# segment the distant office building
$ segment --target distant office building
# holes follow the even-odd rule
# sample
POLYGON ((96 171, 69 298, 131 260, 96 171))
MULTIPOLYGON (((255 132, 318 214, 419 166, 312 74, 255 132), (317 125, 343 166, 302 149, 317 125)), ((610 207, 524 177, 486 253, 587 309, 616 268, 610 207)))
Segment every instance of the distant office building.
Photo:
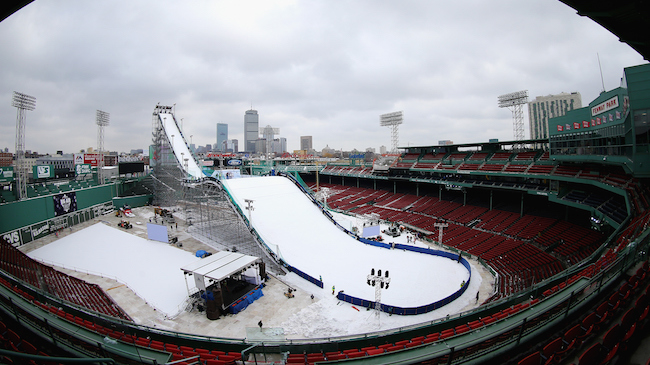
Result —
POLYGON ((238 140, 236 139, 230 139, 232 140, 227 140, 226 143, 227 144, 226 149, 224 152, 230 152, 235 153, 239 152, 238 147, 238 140))
POLYGON ((273 140, 271 146, 271 152, 278 154, 278 155, 283 153, 286 152, 286 138, 282 137, 273 140))
POLYGON ((266 154, 267 152, 266 139, 262 138, 259 138, 254 141, 253 142, 254 146, 251 152, 253 152, 259 154, 266 154))
POLYGON ((307 151, 309 151, 313 149, 312 140, 312 136, 301 136, 300 139, 300 150, 307 151))
POLYGON ((227 147, 226 142, 228 139, 228 124, 222 123, 217 123, 217 132, 216 130, 217 136, 215 148, 215 151, 225 152, 225 151, 227 147))
POLYGON ((66 169, 70 170, 74 169, 73 154, 66 154, 58 155, 59 154, 51 156, 49 155, 38 157, 35 163, 38 165, 50 165, 54 166, 54 169, 66 169))
POLYGON ((387 147, 382 145, 382 147, 381 145, 379 149, 380 153, 381 154, 386 154, 387 152, 387 147))
POLYGON ((548 123, 549 119, 565 115, 568 111, 581 108, 581 96, 579 92, 574 92, 568 93, 564 92, 556 95, 537 96, 536 99, 528 103, 530 139, 549 138, 548 127, 548 123))
POLYGON ((252 109, 245 112, 244 123, 244 151, 253 153, 256 152, 256 141, 258 140, 259 132, 259 116, 257 111, 252 109))
POLYGON ((11 166, 13 162, 13 154, 8 152, 0 152, 0 166, 6 167, 7 166, 11 166))

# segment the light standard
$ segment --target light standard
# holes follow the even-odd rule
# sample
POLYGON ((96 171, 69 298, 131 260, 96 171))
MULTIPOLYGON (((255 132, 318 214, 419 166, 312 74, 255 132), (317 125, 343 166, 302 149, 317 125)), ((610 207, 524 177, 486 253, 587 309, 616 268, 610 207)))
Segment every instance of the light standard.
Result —
POLYGON ((27 198, 27 184, 28 176, 27 163, 25 159, 25 135, 26 111, 33 111, 35 108, 35 97, 14 91, 12 101, 12 106, 17 108, 16 131, 16 145, 15 149, 17 174, 16 173, 17 198, 20 200, 27 198))
POLYGON ((434 226, 435 227, 439 228, 439 237, 438 242, 441 246, 442 245, 443 233, 443 229, 446 227, 448 227, 448 223, 441 222, 443 223, 435 223, 434 226))
POLYGON ((246 199, 244 200, 247 204, 247 208, 246 206, 245 209, 248 210, 249 225, 250 225, 252 229, 252 220, 251 213, 254 209, 253 205, 251 204, 255 201, 251 199, 246 199))
POLYGON ((386 269, 385 276, 382 276, 382 269, 377 270, 377 274, 375 274, 375 270, 373 267, 370 274, 367 277, 367 284, 375 287, 375 305, 376 315, 378 319, 380 318, 381 300, 381 289, 388 289, 390 281, 389 273, 386 269))

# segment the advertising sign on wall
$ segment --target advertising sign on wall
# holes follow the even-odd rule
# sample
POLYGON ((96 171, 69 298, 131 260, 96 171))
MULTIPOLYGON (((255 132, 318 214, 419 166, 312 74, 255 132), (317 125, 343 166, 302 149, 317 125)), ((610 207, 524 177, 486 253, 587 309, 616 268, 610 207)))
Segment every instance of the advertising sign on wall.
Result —
POLYGON ((591 115, 594 116, 601 114, 608 111, 619 107, 619 100, 618 95, 615 95, 615 96, 591 108, 591 115))
POLYGON ((91 165, 89 164, 76 164, 75 167, 75 172, 76 176, 90 175, 92 172, 91 165))
POLYGON ((4 167, 0 167, 0 183, 12 182, 14 179, 14 173, 13 166, 2 166, 4 167))
POLYGON ((4 240, 16 247, 20 246, 21 242, 19 232, 20 231, 16 230, 15 231, 7 233, 2 236, 3 240, 4 240))
POLYGON ((90 153, 86 153, 84 154, 75 154, 74 156, 74 160, 75 164, 89 164, 94 167, 95 167, 99 166, 99 162, 101 157, 100 154, 90 153))
POLYGON ((47 236, 50 232, 49 226, 48 222, 43 222, 33 225, 31 229, 32 237, 33 241, 34 240, 47 236))
POLYGON ((53 178, 54 176, 54 167, 51 165, 38 165, 33 167, 33 179, 53 178))
POLYGON ((66 192, 68 193, 58 194, 53 196, 55 213, 56 216, 63 215, 77 210, 77 198, 75 192, 66 192))

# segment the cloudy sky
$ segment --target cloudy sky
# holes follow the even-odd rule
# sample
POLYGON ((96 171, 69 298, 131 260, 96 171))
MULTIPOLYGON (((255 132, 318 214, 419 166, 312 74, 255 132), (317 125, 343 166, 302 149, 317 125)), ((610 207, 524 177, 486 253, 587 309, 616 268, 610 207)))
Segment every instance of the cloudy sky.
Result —
POLYGON ((645 63, 641 56, 602 27, 557 0, 373 1, 281 0, 239 1, 81 0, 36 0, 0 23, 0 148, 15 149, 16 109, 11 106, 13 90, 37 97, 35 111, 27 112, 26 149, 43 153, 74 152, 97 145, 96 109, 110 113, 110 124, 105 131, 105 148, 115 152, 147 147, 151 140, 152 110, 157 103, 176 106, 176 116, 183 119, 184 132, 197 146, 216 143, 216 122, 228 123, 230 136, 243 142, 243 113, 252 107, 260 113, 260 126, 272 125, 287 139, 289 151, 299 148, 300 135, 312 135, 314 148, 358 149, 390 147, 390 129, 379 126, 379 114, 403 110, 405 119, 399 130, 400 145, 432 145, 443 139, 463 143, 513 139, 511 111, 497 107, 498 95, 526 89, 532 97, 570 91, 581 92, 584 105, 596 98, 602 87, 597 57, 599 53, 606 90, 618 87, 624 67, 645 63))

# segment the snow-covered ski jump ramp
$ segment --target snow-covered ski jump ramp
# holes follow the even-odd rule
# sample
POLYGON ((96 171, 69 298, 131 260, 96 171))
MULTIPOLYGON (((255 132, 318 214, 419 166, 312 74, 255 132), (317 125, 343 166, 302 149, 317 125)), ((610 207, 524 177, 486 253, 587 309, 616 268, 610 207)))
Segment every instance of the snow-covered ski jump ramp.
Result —
POLYGON ((172 149, 172 151, 179 165, 189 177, 197 179, 200 178, 205 177, 205 175, 195 159, 183 134, 180 130, 176 121, 172 113, 164 113, 162 112, 157 115, 159 119, 166 137, 172 149))
MULTIPOLYGON (((432 251, 428 254, 402 249, 387 249, 364 243, 339 228, 324 215, 320 207, 315 204, 289 178, 277 176, 267 176, 226 180, 222 180, 224 186, 259 235, 271 250, 285 262, 306 274, 323 282, 323 290, 340 292, 339 298, 350 296, 358 300, 352 304, 363 305, 375 302, 375 288, 367 284, 367 276, 371 273, 371 269, 389 271, 391 281, 388 289, 383 289, 381 302, 383 311, 392 311, 396 308, 411 309, 397 314, 418 314, 436 309, 462 295, 469 283, 471 270, 467 260, 460 263, 455 259, 458 255, 445 253, 448 257, 432 255, 433 250, 418 248, 422 251, 432 251), (465 288, 460 284, 466 282, 465 288)), ((480 276, 476 275, 474 279, 480 282, 480 276)), ((473 296, 469 292, 464 296, 473 296)))

